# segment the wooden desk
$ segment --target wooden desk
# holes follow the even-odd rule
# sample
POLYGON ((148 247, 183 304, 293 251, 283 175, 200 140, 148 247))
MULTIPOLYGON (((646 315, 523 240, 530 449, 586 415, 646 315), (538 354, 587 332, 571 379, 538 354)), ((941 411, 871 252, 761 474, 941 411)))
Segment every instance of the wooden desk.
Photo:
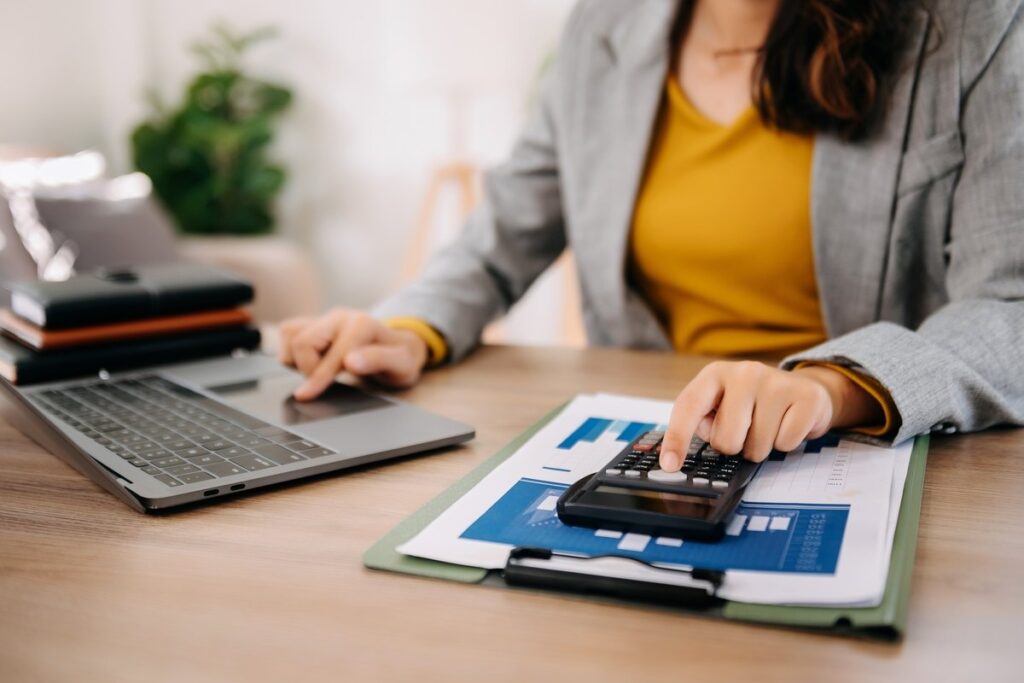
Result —
POLYGON ((461 366, 436 372, 404 398, 477 426, 479 436, 470 446, 163 517, 143 516, 132 511, 7 426, 0 423, 0 681, 281 681, 332 680, 623 681, 660 680, 908 681, 1021 680, 1024 657, 1024 502, 1024 431, 1008 430, 934 440, 930 454, 907 640, 897 645, 863 642, 536 594, 489 589, 369 571, 360 566, 361 553, 392 527, 571 394, 604 390, 671 398, 704 362, 700 359, 608 350, 569 351, 487 347, 461 366))

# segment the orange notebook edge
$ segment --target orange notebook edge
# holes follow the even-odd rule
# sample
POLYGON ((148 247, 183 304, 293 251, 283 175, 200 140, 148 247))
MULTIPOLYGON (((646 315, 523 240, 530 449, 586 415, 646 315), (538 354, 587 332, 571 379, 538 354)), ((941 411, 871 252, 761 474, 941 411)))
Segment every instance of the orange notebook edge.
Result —
POLYGON ((248 324, 252 322, 252 316, 247 310, 238 308, 145 319, 63 330, 47 331, 18 317, 8 309, 0 309, 0 329, 19 342, 35 350, 51 350, 114 341, 119 341, 206 329, 248 324))

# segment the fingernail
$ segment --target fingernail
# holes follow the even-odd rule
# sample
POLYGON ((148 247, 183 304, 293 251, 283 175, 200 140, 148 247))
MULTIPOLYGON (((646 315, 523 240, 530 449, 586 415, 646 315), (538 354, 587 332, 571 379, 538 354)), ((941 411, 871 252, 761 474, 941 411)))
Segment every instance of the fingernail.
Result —
POLYGON ((667 472, 676 472, 681 466, 681 459, 678 454, 672 451, 662 451, 660 458, 660 465, 661 469, 667 472))
POLYGON ((345 360, 346 367, 351 371, 357 373, 362 373, 367 371, 367 363, 365 357, 358 353, 352 353, 347 356, 345 360))

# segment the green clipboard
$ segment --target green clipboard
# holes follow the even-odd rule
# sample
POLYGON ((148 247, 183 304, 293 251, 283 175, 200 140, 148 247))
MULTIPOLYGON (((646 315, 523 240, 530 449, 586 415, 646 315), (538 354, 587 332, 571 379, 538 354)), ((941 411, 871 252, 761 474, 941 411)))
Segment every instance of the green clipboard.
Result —
MULTIPOLYGON (((913 448, 892 551, 888 579, 882 602, 877 607, 863 608, 796 607, 726 602, 722 606, 693 613, 706 616, 886 640, 899 640, 905 631, 919 521, 929 437, 918 436, 913 448)), ((497 453, 398 525, 363 554, 363 564, 369 568, 465 583, 507 587, 497 570, 489 570, 402 555, 395 549, 417 534, 446 509, 481 481, 488 473, 518 450, 523 444, 562 410, 561 405, 517 437, 497 453)), ((616 599, 572 594, 574 598, 621 602, 616 599)))

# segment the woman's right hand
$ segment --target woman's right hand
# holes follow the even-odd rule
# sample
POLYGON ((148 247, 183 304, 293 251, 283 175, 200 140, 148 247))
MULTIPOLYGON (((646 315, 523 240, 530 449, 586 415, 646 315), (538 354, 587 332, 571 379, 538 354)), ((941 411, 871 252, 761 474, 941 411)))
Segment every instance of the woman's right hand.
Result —
POLYGON ((317 318, 294 318, 281 324, 281 343, 279 357, 282 363, 297 368, 307 379, 293 394, 299 401, 314 399, 330 386, 337 375, 343 371, 393 387, 409 387, 417 382, 429 357, 427 343, 413 331, 393 329, 363 312, 344 308, 336 308, 317 318))

